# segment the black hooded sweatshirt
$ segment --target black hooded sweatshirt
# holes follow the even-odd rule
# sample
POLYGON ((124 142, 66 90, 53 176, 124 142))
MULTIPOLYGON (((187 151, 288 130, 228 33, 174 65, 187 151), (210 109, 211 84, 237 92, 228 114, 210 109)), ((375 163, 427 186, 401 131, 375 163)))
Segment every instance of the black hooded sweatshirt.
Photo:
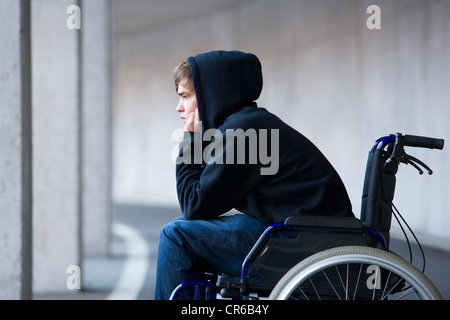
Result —
POLYGON ((180 143, 180 151, 176 167, 177 190, 180 207, 186 220, 214 218, 234 208, 243 213, 255 217, 267 226, 276 222, 283 222, 288 216, 305 215, 334 216, 353 216, 351 205, 347 192, 338 174, 322 153, 307 138, 265 109, 257 106, 256 101, 261 93, 263 80, 260 61, 254 54, 235 51, 214 51, 187 58, 191 69, 202 129, 200 133, 185 132, 184 138, 180 143), (236 136, 237 132, 243 132, 248 134, 244 144, 236 136), (272 156, 271 164, 263 157, 264 153, 272 156), (230 138, 229 132, 234 133, 234 137, 230 138), (205 135, 208 130, 212 134, 205 135), (268 148, 263 148, 265 142, 268 148))

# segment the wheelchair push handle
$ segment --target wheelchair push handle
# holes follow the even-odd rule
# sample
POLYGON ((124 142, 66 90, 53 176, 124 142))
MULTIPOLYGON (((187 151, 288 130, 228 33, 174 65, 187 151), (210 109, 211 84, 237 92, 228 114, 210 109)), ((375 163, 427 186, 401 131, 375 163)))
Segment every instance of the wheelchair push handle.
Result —
POLYGON ((439 139, 420 136, 408 135, 404 135, 404 145, 406 146, 423 148, 436 149, 442 150, 444 146, 444 141, 443 139, 439 139))
POLYGON ((404 146, 416 147, 434 149, 438 149, 442 150, 444 146, 444 140, 426 137, 409 135, 403 135, 400 133, 395 134, 395 141, 392 153, 386 163, 394 161, 401 163, 409 164, 418 170, 419 174, 423 175, 423 171, 420 166, 424 168, 430 176, 433 172, 428 166, 418 159, 414 157, 407 154, 404 149, 404 146))

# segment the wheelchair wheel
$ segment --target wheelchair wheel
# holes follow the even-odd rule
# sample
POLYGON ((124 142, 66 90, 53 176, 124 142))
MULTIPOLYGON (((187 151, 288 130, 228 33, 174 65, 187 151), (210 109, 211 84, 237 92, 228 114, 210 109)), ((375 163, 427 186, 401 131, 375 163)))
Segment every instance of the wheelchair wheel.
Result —
POLYGON ((408 299, 431 300, 441 300, 442 296, 429 279, 413 265, 394 253, 370 247, 356 246, 345 246, 322 251, 311 256, 300 262, 282 277, 270 294, 269 299, 274 300, 356 300, 361 299, 365 300, 408 299))

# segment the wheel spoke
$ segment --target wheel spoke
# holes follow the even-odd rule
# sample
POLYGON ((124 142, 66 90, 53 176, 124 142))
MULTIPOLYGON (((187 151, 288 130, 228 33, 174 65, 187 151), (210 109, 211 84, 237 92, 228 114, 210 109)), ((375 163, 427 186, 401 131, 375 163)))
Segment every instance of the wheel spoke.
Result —
POLYGON ((341 276, 337 267, 336 265, 335 267, 336 271, 338 275, 339 279, 344 290, 345 291, 346 289, 341 276))
POLYGON ((346 300, 349 300, 348 293, 348 288, 349 272, 349 263, 347 263, 347 270, 346 283, 345 290, 346 296, 346 300))
POLYGON ((310 277, 309 280, 316 294, 320 301, 321 300, 322 300, 313 283, 310 277))
MULTIPOLYGON (((397 281, 397 282, 389 291, 384 297, 385 299, 398 285, 399 284, 402 282, 403 278, 402 278, 397 281)), ((383 298, 382 296, 382 300, 384 300, 383 298)))
POLYGON ((340 296, 336 290, 334 286, 324 271, 322 269, 322 272, 326 278, 332 288, 336 295, 339 299, 340 300, 342 300, 340 296))
MULTIPOLYGON (((413 289, 415 288, 411 287, 410 288, 403 293, 403 294, 396 298, 396 300, 400 300, 403 297, 412 293, 413 292, 417 294, 417 292, 413 289)), ((420 297, 418 296, 417 296, 418 298, 420 297)))
POLYGON ((357 279, 355 288, 353 296, 353 300, 355 300, 356 294, 359 284, 359 282, 361 274, 363 264, 361 262, 360 267, 358 274, 358 278, 357 279))
POLYGON ((385 296, 385 292, 389 283, 390 278, 392 273, 393 272, 389 271, 389 274, 385 283, 381 297, 381 300, 385 300, 383 299, 387 296, 385 296))
POLYGON ((300 285, 298 288, 306 299, 306 300, 310 300, 309 299, 308 297, 300 287, 300 285))

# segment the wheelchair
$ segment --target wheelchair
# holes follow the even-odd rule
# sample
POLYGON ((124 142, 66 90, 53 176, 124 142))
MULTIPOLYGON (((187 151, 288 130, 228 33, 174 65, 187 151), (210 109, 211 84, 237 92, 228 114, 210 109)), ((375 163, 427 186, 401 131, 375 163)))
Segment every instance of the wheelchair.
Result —
MULTIPOLYGON (((431 175, 433 171, 420 160, 407 154, 404 147, 416 147, 443 150, 444 140, 396 133, 376 140, 369 153, 364 179, 360 218, 348 217, 291 216, 283 222, 273 224, 266 229, 243 261, 240 275, 211 275, 211 280, 189 281, 180 284, 172 293, 170 300, 176 300, 184 290, 194 290, 194 299, 199 300, 232 299, 239 300, 381 300, 406 299, 439 300, 443 297, 425 274, 410 262, 389 250, 391 221, 393 215, 400 224, 399 216, 406 223, 393 203, 397 172, 400 163, 409 164, 423 174, 423 168, 431 175)), ((421 250, 420 242, 414 237, 421 250)), ((400 223, 409 244, 407 235, 400 223)))

